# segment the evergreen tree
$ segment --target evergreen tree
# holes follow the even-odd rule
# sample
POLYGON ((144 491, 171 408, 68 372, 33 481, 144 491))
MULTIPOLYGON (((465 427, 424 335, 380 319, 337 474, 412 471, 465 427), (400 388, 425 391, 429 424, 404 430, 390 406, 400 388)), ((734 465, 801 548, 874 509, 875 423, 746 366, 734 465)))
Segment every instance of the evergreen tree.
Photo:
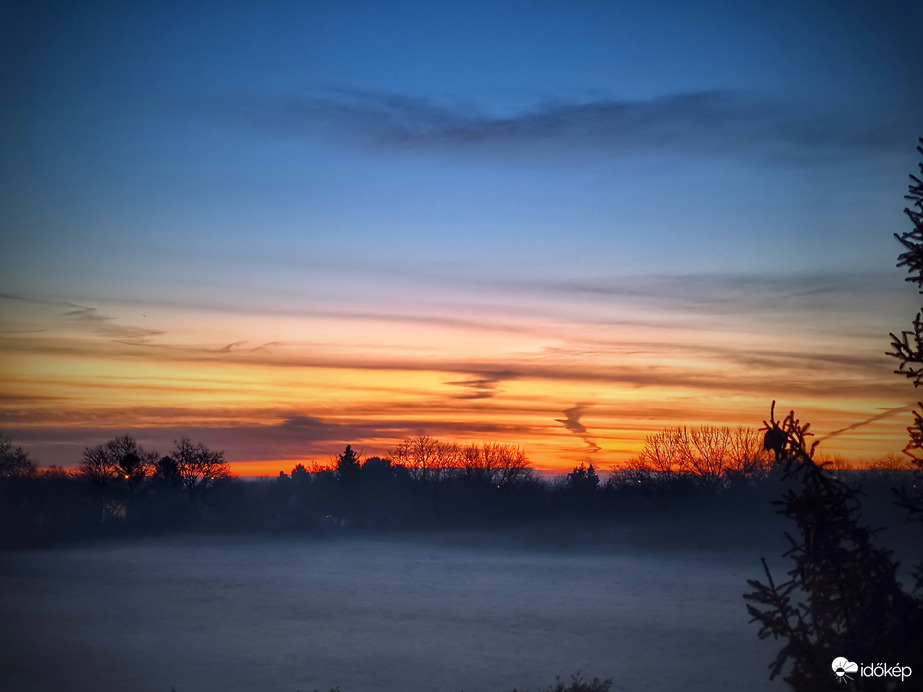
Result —
POLYGON ((579 495, 591 495, 597 490, 600 481, 597 473, 592 463, 588 465, 582 461, 581 464, 573 469, 566 477, 564 482, 567 489, 579 495))
MULTIPOLYGON (((913 225, 913 229, 902 234, 895 234, 895 238, 900 242, 904 250, 898 257, 897 266, 906 268, 909 274, 905 280, 916 285, 919 293, 923 294, 923 163, 919 163, 920 178, 910 174, 911 182, 906 199, 911 200, 911 206, 904 209, 904 213, 909 217, 913 225)), ((923 309, 914 317, 911 330, 905 330, 900 335, 890 334, 893 350, 887 353, 899 360, 899 366, 895 373, 904 375, 913 381, 915 388, 923 384, 923 309)), ((914 412, 914 423, 908 430, 910 437, 908 444, 904 451, 915 460, 919 467, 923 469, 923 459, 920 455, 923 445, 923 402, 919 411, 914 412)), ((923 137, 917 149, 923 156, 923 137)))
POLYGON ((344 482, 352 482, 357 478, 360 471, 360 457, 351 447, 351 445, 347 445, 343 453, 337 456, 337 475, 340 480, 344 482))
MULTIPOLYGON (((767 583, 748 579, 754 591, 744 596, 753 621, 761 625, 759 636, 780 639, 785 643, 770 666, 770 679, 780 674, 797 691, 835 690, 851 670, 840 667, 851 662, 904 662, 916 660, 923 649, 923 599, 918 590, 906 591, 897 575, 898 564, 890 552, 872 544, 875 531, 859 522, 859 493, 832 476, 813 460, 815 443, 807 448, 808 425, 801 425, 792 412, 781 422, 774 420, 774 401, 769 423, 765 423, 764 448, 772 450, 789 486, 778 503, 781 512, 798 527, 794 536, 786 534, 792 546, 786 554, 795 563, 786 582, 777 585, 763 559, 767 583)), ((913 203, 905 210, 914 228, 896 237, 903 247, 897 266, 906 268, 911 281, 923 295, 923 163, 919 164, 921 177, 912 176, 907 198, 913 203)), ((889 353, 901 362, 896 372, 910 378, 916 387, 923 383, 923 309, 914 318, 912 329, 891 337, 893 350, 889 353)), ((906 451, 923 471, 923 413, 915 412, 906 451)), ((853 673, 849 689, 862 690, 899 689, 900 681, 869 678, 853 673)), ((916 494, 900 493, 900 502, 913 514, 923 519, 923 495, 918 487, 916 494)), ((917 571, 917 588, 923 584, 923 565, 917 571)), ((923 138, 917 150, 923 155, 923 138)))
MULTIPOLYGON (((902 663, 915 660, 923 649, 923 598, 905 591, 897 575, 897 565, 890 552, 873 545, 874 530, 860 524, 858 493, 812 460, 815 444, 806 448, 809 425, 801 425, 792 412, 781 422, 774 420, 774 401, 770 422, 766 423, 766 444, 776 452, 777 461, 789 486, 778 503, 781 513, 794 522, 798 531, 788 537, 792 547, 785 553, 794 562, 787 581, 776 584, 764 559, 765 582, 747 580, 754 591, 744 596, 752 621, 760 624, 759 638, 773 637, 785 642, 770 666, 770 679, 780 674, 798 692, 813 692, 842 689, 832 663, 843 656, 850 661, 902 663)), ((857 676, 849 683, 854 690, 890 690, 889 682, 857 676)))
MULTIPOLYGON (((920 177, 910 174, 911 182, 905 199, 911 200, 911 205, 903 210, 913 225, 912 230, 895 236, 904 248, 898 259, 898 267, 905 267, 910 275, 905 280, 916 285, 919 293, 923 294, 923 161, 919 165, 920 177)), ((923 309, 914 318, 911 330, 903 331, 900 336, 890 334, 893 350, 887 353, 899 360, 899 367, 895 372, 911 379, 917 388, 923 381, 923 309)), ((910 457, 918 472, 923 474, 923 403, 919 403, 919 409, 913 413, 913 423, 908 428, 909 439, 903 451, 910 457)), ((923 522, 923 481, 914 484, 912 488, 902 488, 898 490, 898 504, 906 510, 910 518, 923 522)), ((916 568, 917 585, 923 587, 923 561, 916 568)), ((917 150, 923 156, 923 137, 917 150)))

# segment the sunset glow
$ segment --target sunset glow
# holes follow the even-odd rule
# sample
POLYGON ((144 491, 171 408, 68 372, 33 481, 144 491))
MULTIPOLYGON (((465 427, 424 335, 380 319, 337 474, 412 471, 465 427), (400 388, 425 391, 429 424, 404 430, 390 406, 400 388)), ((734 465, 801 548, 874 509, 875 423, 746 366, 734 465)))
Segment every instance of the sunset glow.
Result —
POLYGON ((299 463, 327 462, 348 443, 365 456, 385 455, 402 439, 419 433, 457 442, 491 440, 522 445, 538 469, 562 471, 586 460, 605 470, 628 462, 649 434, 672 425, 761 426, 772 401, 811 423, 825 453, 859 461, 901 451, 916 394, 886 355, 889 332, 907 328, 920 300, 894 267, 907 173, 913 170, 923 104, 910 76, 923 61, 919 45, 898 10, 851 2, 836 10, 809 2, 798 22, 777 2, 748 13, 731 3, 654 13, 613 2, 571 11, 564 4, 458 7, 395 6, 391 13, 360 2, 353 13, 336 3, 285 4, 284 18, 255 6, 169 5, 148 14, 132 7, 10 11, 4 61, 10 102, 2 134, 0 349, 2 427, 42 465, 76 465, 84 448, 125 432, 162 453, 184 435, 224 451, 239 474, 274 475, 299 463), (669 60, 631 39, 654 31, 676 46, 669 60), (106 40, 128 28, 141 27, 136 41, 106 40), (797 26, 809 22, 821 35, 800 41, 797 26))

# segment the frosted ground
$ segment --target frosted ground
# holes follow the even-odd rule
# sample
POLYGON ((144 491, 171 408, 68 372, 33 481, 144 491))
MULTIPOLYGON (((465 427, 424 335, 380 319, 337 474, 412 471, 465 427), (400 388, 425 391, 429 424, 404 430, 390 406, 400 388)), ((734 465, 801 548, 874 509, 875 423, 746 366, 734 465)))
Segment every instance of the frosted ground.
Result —
POLYGON ((635 548, 558 551, 475 545, 475 539, 377 540, 373 539, 235 540, 224 538, 195 539, 98 545, 0 554, 0 688, 10 691, 121 690, 195 692, 242 690, 291 692, 340 687, 343 692, 509 692, 514 688, 535 690, 580 669, 587 676, 614 677, 616 690, 777 690, 782 684, 767 682, 766 667, 779 644, 759 641, 741 598, 747 578, 760 577, 759 553, 658 552, 635 548))

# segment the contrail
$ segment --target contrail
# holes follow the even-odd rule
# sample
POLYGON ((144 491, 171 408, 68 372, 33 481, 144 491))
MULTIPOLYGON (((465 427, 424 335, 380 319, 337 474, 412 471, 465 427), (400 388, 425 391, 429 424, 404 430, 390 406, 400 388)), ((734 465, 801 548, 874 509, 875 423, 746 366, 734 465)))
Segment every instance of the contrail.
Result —
POLYGON ((886 410, 869 418, 834 431, 823 437, 817 439, 818 442, 834 437, 887 417, 912 410, 915 405, 907 405, 886 410))
POLYGON ((601 447, 592 440, 589 435, 586 428, 579 420, 588 404, 578 403, 573 407, 564 412, 566 418, 562 419, 553 419, 557 422, 561 423, 564 427, 580 437, 589 448, 589 453, 594 454, 601 450, 601 447))

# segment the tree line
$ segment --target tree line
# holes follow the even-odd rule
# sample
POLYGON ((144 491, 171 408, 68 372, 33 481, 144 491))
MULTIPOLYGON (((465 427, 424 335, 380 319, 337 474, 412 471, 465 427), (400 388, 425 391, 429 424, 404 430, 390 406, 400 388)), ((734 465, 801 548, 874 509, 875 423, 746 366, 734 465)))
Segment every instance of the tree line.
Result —
POLYGON ((459 528, 502 530, 548 522, 589 522, 594 532, 605 532, 651 516, 665 522, 690 510, 685 505, 699 503, 697 515, 702 522, 731 506, 743 507, 754 503, 741 497, 759 495, 765 504, 772 457, 761 447, 759 432, 751 428, 703 427, 669 427, 646 437, 640 453, 625 467, 601 475, 594 464, 583 461, 561 477, 538 473, 522 446, 492 441, 457 443, 420 434, 404 439, 385 455, 365 458, 350 445, 328 462, 300 464, 274 478, 244 479, 235 476, 223 452, 186 438, 177 440, 165 456, 144 448, 132 436, 122 435, 84 450, 76 467, 39 469, 28 453, 3 434, 0 438, 0 545, 27 545, 100 536, 186 530, 247 531, 324 531, 344 528, 389 530, 459 528))

